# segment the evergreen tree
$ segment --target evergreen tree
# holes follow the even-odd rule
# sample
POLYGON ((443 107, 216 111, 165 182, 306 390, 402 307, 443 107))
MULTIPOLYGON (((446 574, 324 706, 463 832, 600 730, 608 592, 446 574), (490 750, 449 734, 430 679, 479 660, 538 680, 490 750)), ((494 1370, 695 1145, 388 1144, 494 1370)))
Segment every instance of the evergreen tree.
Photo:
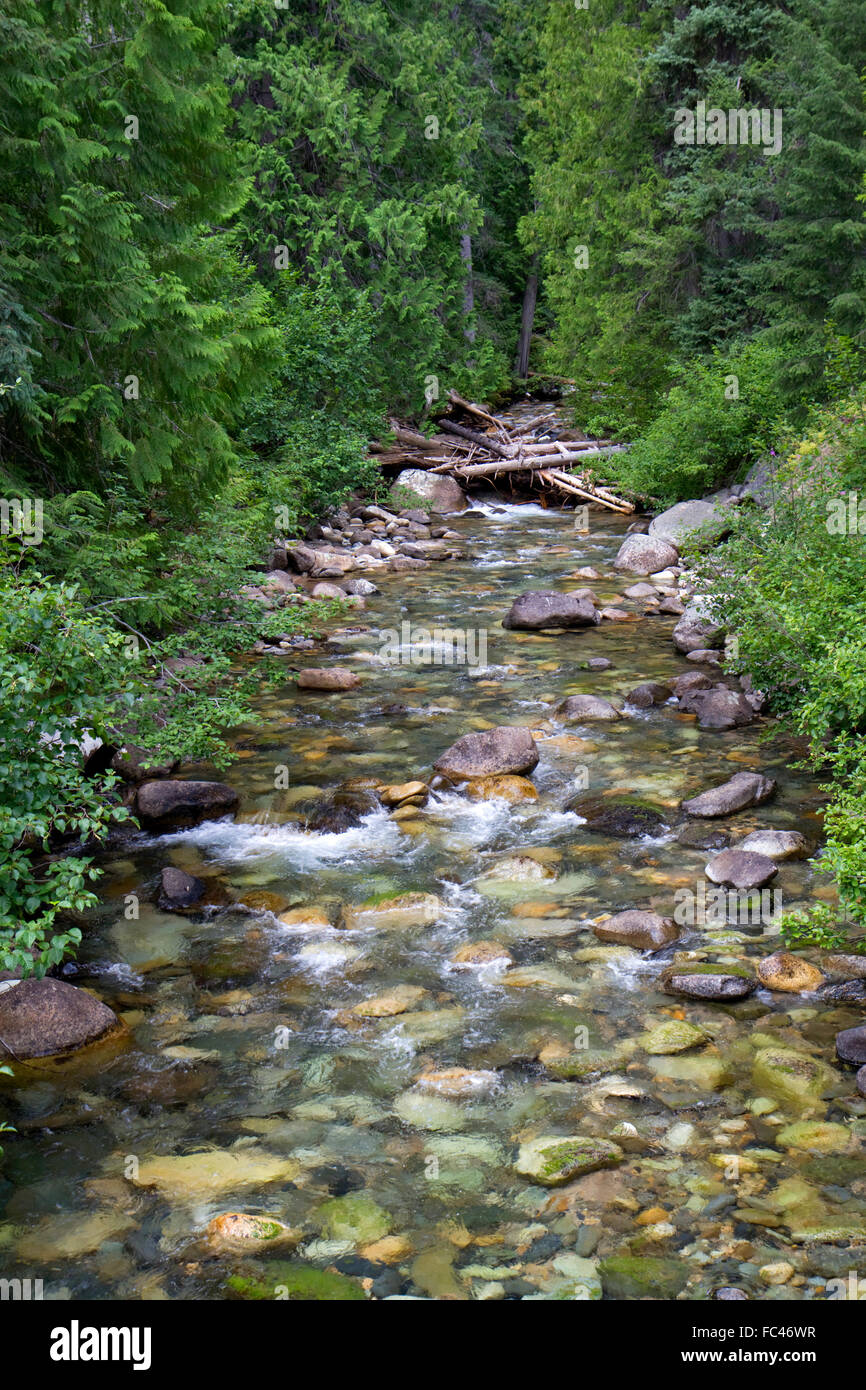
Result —
POLYGON ((9 0, 0 18, 3 55, 0 77, 4 155, 0 168, 1 381, 16 387, 0 400, 0 467, 41 491, 85 484, 106 490, 126 482, 140 490, 162 485, 189 494, 215 483, 235 457, 229 433, 236 395, 242 395, 258 349, 270 338, 264 295, 240 269, 226 226, 246 194, 224 135, 228 101, 216 37, 223 10, 216 0, 73 0, 9 0))

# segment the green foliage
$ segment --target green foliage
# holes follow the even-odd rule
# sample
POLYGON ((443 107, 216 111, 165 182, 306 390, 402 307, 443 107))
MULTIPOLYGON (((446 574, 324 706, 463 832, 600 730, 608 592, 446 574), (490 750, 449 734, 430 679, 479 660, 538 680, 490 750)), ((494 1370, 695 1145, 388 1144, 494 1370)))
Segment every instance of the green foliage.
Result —
POLYGON ((626 452, 609 457, 605 472, 623 488, 663 506, 704 493, 738 477, 777 441, 784 424, 785 401, 779 385, 780 353, 757 340, 726 357, 716 352, 709 361, 695 359, 687 364, 649 427, 626 452))
POLYGON ((219 481, 236 456, 230 435, 236 403, 272 339, 263 290, 241 269, 225 226, 246 195, 224 132, 228 109, 224 66, 213 39, 225 9, 214 0, 60 1, 37 7, 28 0, 10 0, 0 16, 4 61, 0 82, 6 145, 0 173, 0 380, 22 379, 20 388, 0 402, 0 470, 25 471, 40 494, 82 484, 109 491, 117 469, 140 493, 160 484, 188 498, 219 481))
MULTIPOLYGON (((243 0, 230 11, 230 86, 239 150, 252 177, 251 197, 240 219, 244 250, 265 282, 281 300, 280 277, 298 271, 304 279, 327 283, 327 294, 349 320, 371 305, 376 323, 367 366, 381 395, 408 411, 423 411, 426 379, 434 375, 457 385, 462 371, 505 374, 504 359, 474 345, 477 328, 470 247, 484 229, 485 114, 491 104, 490 47, 484 24, 497 7, 477 2, 461 9, 406 0, 395 14, 383 0, 291 0, 283 7, 264 8, 258 0, 243 0)), ((350 396, 357 387, 345 380, 350 396)))
POLYGON ((866 497, 866 428, 855 405, 845 401, 838 409, 818 412, 809 431, 776 471, 772 509, 741 507, 733 513, 731 539, 697 564, 700 581, 709 591, 711 607, 737 637, 737 668, 750 674, 755 687, 767 693, 773 708, 808 745, 810 764, 825 775, 830 802, 825 817, 826 845, 819 863, 836 880, 844 913, 857 923, 866 921, 866 761, 861 741, 866 725, 866 517, 858 502, 866 497))
POLYGON ((62 959, 67 947, 81 939, 77 927, 54 932, 54 919, 60 911, 81 911, 96 900, 89 885, 94 876, 91 858, 80 852, 57 856, 52 851, 59 836, 80 848, 103 837, 111 820, 127 819, 125 808, 110 805, 112 779, 84 779, 82 742, 87 735, 102 737, 110 721, 128 711, 134 700, 133 686, 126 680, 121 635, 82 610, 75 586, 14 578, 7 565, 0 566, 0 665, 5 699, 0 704, 0 783, 4 788, 0 813, 0 851, 4 862, 0 887, 0 966, 5 969, 33 969, 39 975, 62 959), (106 691, 106 671, 117 671, 115 694, 106 691))
POLYGON ((790 949, 814 947, 829 950, 843 949, 847 944, 847 931, 836 926, 838 914, 823 903, 808 910, 790 912, 780 915, 778 922, 784 943, 790 949))
POLYGON ((866 0, 790 0, 699 0, 684 6, 667 1, 595 0, 583 11, 567 0, 552 0, 542 8, 539 69, 526 84, 534 206, 520 225, 527 245, 541 253, 548 301, 556 316, 550 335, 549 365, 576 380, 577 421, 594 431, 615 430, 628 439, 645 432, 673 379, 692 378, 692 363, 736 350, 745 339, 765 336, 779 352, 780 383, 788 400, 823 397, 824 322, 831 317, 850 338, 860 341, 866 331, 866 277, 861 200, 866 151, 861 75, 866 65, 866 0), (766 110, 781 116, 781 145, 676 142, 677 112, 694 111, 702 100, 708 110, 766 110), (583 243, 589 262, 575 263, 573 251, 583 243))

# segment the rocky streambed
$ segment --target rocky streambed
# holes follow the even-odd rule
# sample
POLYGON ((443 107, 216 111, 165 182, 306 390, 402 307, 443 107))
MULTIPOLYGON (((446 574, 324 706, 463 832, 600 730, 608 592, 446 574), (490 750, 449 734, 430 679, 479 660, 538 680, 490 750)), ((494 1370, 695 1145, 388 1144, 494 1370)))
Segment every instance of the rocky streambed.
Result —
MULTIPOLYGON (((11 1124, 0 1175, 0 1252, 4 1274, 43 1279, 46 1298, 426 1298, 444 1299, 832 1298, 866 1262, 866 1101, 858 1089, 866 960, 853 954, 781 950, 778 911, 833 898, 814 861, 821 844, 820 793, 762 711, 762 696, 722 673, 722 635, 692 604, 670 534, 628 535, 629 520, 593 512, 586 533, 571 513, 489 503, 443 519, 442 535, 407 542, 448 546, 446 563, 402 564, 363 539, 380 560, 355 614, 317 650, 283 645, 288 681, 261 710, 262 724, 237 733, 238 758, 221 790, 198 792, 162 777, 138 791, 146 828, 105 860, 104 895, 76 964, 50 990, 70 986, 95 1043, 60 1058, 29 1056, 1 1094, 11 1124)), ((26 1023, 26 983, 0 992, 0 1036, 26 1023)), ((72 1027, 56 997, 51 1018, 72 1027)))

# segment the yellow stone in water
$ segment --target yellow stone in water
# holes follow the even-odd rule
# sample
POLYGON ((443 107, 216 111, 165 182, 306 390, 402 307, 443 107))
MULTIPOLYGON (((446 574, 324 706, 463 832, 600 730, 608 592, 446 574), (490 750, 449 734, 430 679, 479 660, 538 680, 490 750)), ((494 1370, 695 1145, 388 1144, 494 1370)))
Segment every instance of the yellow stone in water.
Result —
POLYGON ((118 1239, 137 1224, 129 1217, 120 1213, 102 1212, 91 1214, 80 1212, 70 1212, 47 1217, 20 1239, 17 1246, 17 1256, 23 1261, 38 1263, 49 1263, 55 1260, 72 1260, 95 1252, 106 1241, 118 1239))
POLYGON ((412 1253, 413 1247, 411 1240, 407 1235, 392 1235, 383 1238, 368 1245, 361 1247, 359 1251, 360 1256, 375 1263, 394 1264, 399 1262, 412 1253))
POLYGON ((538 792, 533 783, 527 778, 514 775, 502 775, 473 779, 466 783, 463 789, 472 800, 483 801, 499 798, 513 804, 538 798, 538 792))
POLYGON ((278 919, 284 926, 296 926, 301 925, 313 927, 327 927, 331 925, 331 919, 325 910, 314 905, 304 906, 281 913, 278 919))
POLYGON ((394 1016, 406 1012, 426 995, 427 991, 420 987, 405 984, 397 986, 392 990, 364 1001, 354 1006, 346 1012, 361 1018, 376 1018, 394 1016))
POLYGON ((400 784, 385 786, 380 791, 381 798, 388 806, 397 806, 411 797, 422 797, 426 796, 428 789, 424 782, 416 780, 400 784))
POLYGON ((514 959, 506 948, 498 942, 490 940, 483 940, 472 943, 467 943, 457 949, 450 958, 454 964, 475 965, 485 965, 495 961, 504 961, 509 963, 514 959))
POLYGON ((292 1181, 301 1174, 301 1165, 293 1158, 267 1152, 252 1146, 234 1151, 216 1149, 188 1155, 154 1157, 141 1163, 130 1179, 136 1187, 156 1188, 165 1199, 179 1201, 196 1201, 249 1186, 256 1187, 279 1181, 292 1181))
POLYGON ((457 1067, 444 1070, 424 1072, 416 1080, 415 1085, 419 1088, 452 1098, 473 1097, 498 1086, 498 1074, 492 1070, 471 1070, 457 1067))

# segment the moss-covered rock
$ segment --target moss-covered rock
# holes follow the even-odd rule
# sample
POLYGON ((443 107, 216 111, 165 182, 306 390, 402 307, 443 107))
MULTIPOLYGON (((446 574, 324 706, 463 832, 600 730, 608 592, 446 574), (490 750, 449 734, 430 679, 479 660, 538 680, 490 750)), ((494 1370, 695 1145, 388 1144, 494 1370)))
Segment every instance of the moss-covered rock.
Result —
POLYGON ((350 1241, 358 1245, 371 1244, 391 1232, 392 1222, 390 1215, 369 1197, 359 1193, 351 1193, 327 1201, 318 1210, 316 1214, 323 1235, 329 1239, 350 1241))
POLYGON ((267 1275, 258 1278, 239 1275, 232 1276, 226 1281, 227 1287, 234 1295, 247 1300, 364 1301, 364 1291, 356 1281, 345 1276, 299 1264, 274 1262, 268 1266, 267 1275))
POLYGON ((773 1095, 790 1104, 799 1107, 814 1107, 819 1101, 823 1094, 835 1081, 835 1074, 825 1064, 801 1052, 782 1047, 766 1047, 758 1052, 753 1063, 752 1078, 753 1085, 757 1093, 773 1095))
POLYGON ((651 1055, 665 1055, 681 1053, 707 1042, 707 1037, 702 1030, 687 1021, 671 1019, 660 1024, 641 1036, 640 1043, 644 1050, 651 1055))
POLYGON ((688 1277, 688 1266, 678 1260, 660 1257, 621 1255, 611 1257, 600 1262, 599 1271, 605 1296, 614 1299, 637 1299, 641 1298, 672 1299, 684 1288, 688 1277))
POLYGON ((623 1151, 618 1145, 606 1140, 592 1137, 544 1135, 522 1144, 515 1167, 517 1172, 547 1186, 558 1186, 601 1168, 615 1166, 623 1159, 623 1151))

